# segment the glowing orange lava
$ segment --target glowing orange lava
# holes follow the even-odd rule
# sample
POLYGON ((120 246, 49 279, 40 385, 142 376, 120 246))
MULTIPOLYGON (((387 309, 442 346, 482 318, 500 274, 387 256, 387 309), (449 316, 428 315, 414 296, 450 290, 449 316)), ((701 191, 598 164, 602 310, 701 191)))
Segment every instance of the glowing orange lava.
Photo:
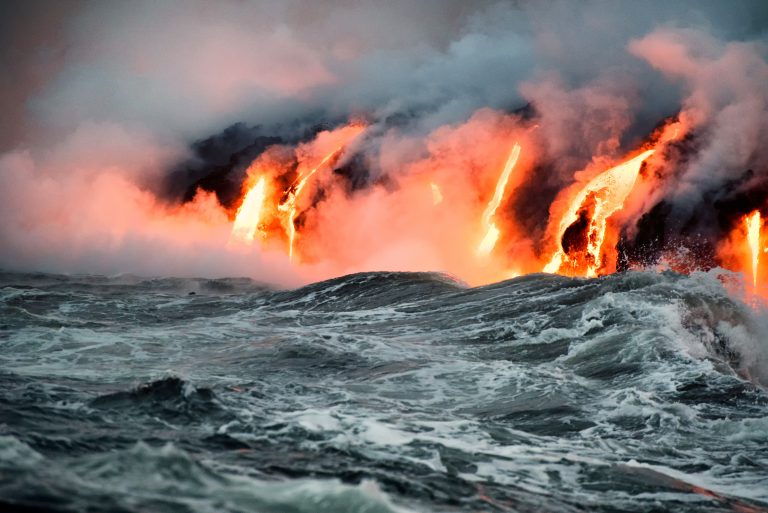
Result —
POLYGON ((295 224, 296 210, 296 202, 309 179, 332 158, 336 155, 343 149, 344 145, 340 145, 330 153, 323 158, 321 162, 304 175, 299 177, 288 189, 284 198, 278 206, 278 210, 285 214, 284 223, 289 241, 289 259, 293 260, 295 234, 296 234, 295 224))
POLYGON ((757 287, 759 260, 761 249, 760 239, 761 223, 761 216, 759 211, 755 211, 745 218, 745 222, 747 233, 747 242, 749 246, 751 255, 751 266, 753 282, 753 287, 757 287))
POLYGON ((494 194, 483 213, 481 221, 485 234, 477 249, 478 255, 484 256, 490 254, 499 239, 500 231, 492 220, 504 196, 505 191, 510 175, 518 160, 521 149, 520 145, 516 142, 511 151, 504 168, 497 182, 494 194))
POLYGON ((256 182, 254 186, 249 189, 246 194, 241 205, 238 210, 234 221, 230 240, 237 240, 250 245, 260 231, 259 226, 266 197, 266 181, 263 175, 256 182))
MULTIPOLYGON (((231 233, 230 241, 240 241, 250 245, 255 239, 258 233, 264 239, 278 234, 274 231, 278 222, 282 227, 288 240, 288 256, 292 260, 294 256, 294 245, 296 237, 296 220, 299 199, 311 178, 335 157, 358 135, 365 129, 365 125, 353 123, 332 131, 326 131, 319 133, 315 140, 290 150, 299 162, 299 175, 289 187, 281 194, 277 191, 270 191, 270 184, 276 183, 280 178, 292 172, 289 162, 272 156, 262 160, 258 158, 252 163, 248 173, 250 186, 246 187, 241 204, 236 214, 231 233), (317 155, 318 151, 327 150, 332 143, 334 149, 309 170, 306 162, 311 162, 309 155, 317 155), (258 180, 254 180, 252 175, 260 176, 258 180)), ((284 150, 277 150, 277 155, 284 150)))
POLYGON ((550 273, 560 272, 563 266, 569 266, 572 275, 581 271, 587 277, 595 277, 602 264, 602 247, 605 239, 606 225, 608 218, 623 207, 623 205, 633 188, 643 162, 654 153, 655 149, 651 149, 602 173, 590 181, 573 199, 559 222, 556 234, 558 243, 558 248, 542 271, 550 273), (563 239, 568 229, 580 220, 584 220, 583 240, 578 241, 580 246, 578 251, 570 251, 563 247, 563 239))
MULTIPOLYGON (((584 182, 575 174, 576 184, 564 190, 549 207, 549 220, 519 222, 511 215, 514 210, 503 205, 529 199, 513 197, 513 189, 530 183, 539 142, 536 138, 510 141, 511 130, 519 129, 518 120, 485 111, 464 126, 440 128, 423 144, 426 152, 415 161, 408 160, 412 143, 384 145, 378 162, 388 180, 373 181, 364 192, 350 192, 345 175, 329 173, 353 140, 366 130, 365 124, 352 123, 317 133, 313 139, 294 146, 276 145, 269 148, 253 161, 231 229, 231 239, 250 245, 255 241, 283 250, 291 261, 344 270, 393 268, 405 270, 440 269, 458 274, 474 284, 483 284, 542 269, 546 272, 592 277, 614 271, 618 259, 617 244, 622 224, 642 209, 648 196, 669 171, 668 159, 677 155, 675 147, 668 152, 659 150, 685 132, 683 123, 674 119, 655 132, 637 155, 608 169, 589 167, 592 172, 584 182), (487 169, 488 156, 500 152, 509 152, 501 170, 487 169), (538 238, 544 221, 548 222, 544 241, 551 249, 542 256, 538 238), (645 161, 657 152, 651 170, 639 177, 645 161), (494 176, 478 176, 477 169, 492 171, 494 176)), ((748 270, 744 225, 739 218, 738 229, 728 247, 719 251, 732 269, 748 270)), ((763 249, 757 240, 757 250, 752 249, 753 282, 758 282, 758 253, 763 249)), ((759 236, 759 221, 756 235, 750 235, 752 248, 759 236)))

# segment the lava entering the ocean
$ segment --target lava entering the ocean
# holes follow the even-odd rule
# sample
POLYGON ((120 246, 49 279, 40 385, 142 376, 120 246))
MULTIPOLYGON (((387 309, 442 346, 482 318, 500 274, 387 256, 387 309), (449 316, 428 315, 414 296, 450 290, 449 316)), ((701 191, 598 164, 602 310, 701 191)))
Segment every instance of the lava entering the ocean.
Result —
POLYGON ((478 255, 487 255, 493 250, 500 235, 500 231, 493 221, 493 218, 504 196, 509 177, 516 164, 520 154, 521 148, 517 141, 513 146, 504 168, 498 180, 492 197, 482 215, 482 225, 485 230, 485 234, 477 249, 478 255))
MULTIPOLYGON (((532 171, 541 153, 541 142, 524 134, 531 131, 520 119, 485 113, 452 131, 440 130, 430 139, 429 154, 417 163, 405 163, 398 181, 379 181, 352 193, 342 182, 349 179, 349 168, 338 168, 343 153, 350 155, 349 146, 367 127, 354 123, 319 133, 314 140, 295 147, 282 146, 283 160, 259 156, 249 168, 242 195, 231 229, 231 241, 268 246, 282 239, 288 259, 295 262, 298 251, 304 264, 336 258, 355 269, 355 258, 392 252, 405 241, 423 240, 423 246, 441 248, 438 259, 430 252, 425 270, 447 263, 447 269, 476 268, 482 271, 463 273, 473 283, 484 283, 539 270, 573 276, 594 277, 617 270, 619 233, 643 228, 656 210, 637 209, 645 194, 664 192, 665 183, 675 178, 676 155, 686 148, 680 145, 690 130, 678 119, 664 124, 643 146, 640 152, 580 183, 576 182, 563 188, 548 208, 548 217, 542 220, 520 219, 515 213, 532 199, 518 192, 524 184, 537 179, 532 171), (526 139, 504 149, 512 134, 526 139), (423 202, 425 185, 431 196, 430 209, 423 202), (532 228, 544 224, 549 227, 537 236, 532 228), (504 163, 500 174, 494 173, 495 161, 504 163), (624 212, 630 196, 634 207, 624 212), (525 159, 520 163, 525 144, 525 159)), ((754 290, 758 289, 762 219, 758 210, 743 218, 741 238, 751 254, 749 259, 730 257, 723 249, 713 263, 750 275, 754 290)), ((391 156, 383 154, 377 157, 385 162, 391 156)), ((707 255, 688 253, 699 260, 707 255)), ((676 258, 686 260, 684 250, 676 258)))
POLYGON ((252 187, 248 189, 238 210, 233 224, 231 238, 248 243, 253 242, 257 233, 264 231, 259 230, 259 226, 266 197, 266 180, 264 176, 261 176, 252 187))
POLYGON ((312 160, 307 156, 300 162, 296 179, 280 194, 276 193, 270 196, 267 192, 266 180, 268 175, 272 177, 287 175, 292 170, 274 164, 266 166, 268 169, 261 169, 258 160, 252 164, 248 171, 250 185, 245 186, 241 204, 236 213, 232 228, 231 239, 248 244, 253 242, 258 231, 264 239, 270 235, 259 226, 264 220, 266 211, 270 212, 272 217, 278 217, 286 235, 289 260, 293 260, 296 235, 296 222, 298 202, 305 188, 312 177, 341 153, 347 145, 365 129, 364 125, 354 123, 331 132, 324 132, 317 137, 324 135, 334 140, 335 147, 310 168, 306 163, 312 160), (251 174, 263 173, 257 178, 251 177, 251 174))
POLYGON ((751 258, 751 266, 753 287, 757 287, 759 263, 762 250, 761 245, 761 216, 759 211, 756 211, 745 218, 745 222, 747 231, 747 242, 750 250, 751 258))
POLYGON ((639 155, 602 173, 589 182, 570 203, 568 208, 558 224, 558 239, 562 241, 543 271, 549 273, 582 274, 588 277, 595 277, 602 266, 602 253, 607 221, 614 213, 622 208, 627 197, 632 190, 643 162, 656 151, 648 150, 639 155), (568 243, 565 239, 578 238, 574 243, 568 243), (575 234, 571 235, 569 231, 576 226, 575 234))

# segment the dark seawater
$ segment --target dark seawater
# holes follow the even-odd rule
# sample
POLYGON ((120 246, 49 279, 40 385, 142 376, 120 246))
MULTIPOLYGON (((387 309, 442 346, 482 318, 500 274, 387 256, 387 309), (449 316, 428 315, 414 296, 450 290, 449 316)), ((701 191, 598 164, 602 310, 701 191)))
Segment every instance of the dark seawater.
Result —
POLYGON ((436 274, 369 273, 343 277, 291 291, 274 291, 244 279, 208 280, 117 278, 0 273, 0 511, 41 512, 290 512, 301 513, 388 512, 599 511, 768 512, 768 316, 728 296, 715 274, 630 273, 590 280, 534 275, 473 289, 436 274))

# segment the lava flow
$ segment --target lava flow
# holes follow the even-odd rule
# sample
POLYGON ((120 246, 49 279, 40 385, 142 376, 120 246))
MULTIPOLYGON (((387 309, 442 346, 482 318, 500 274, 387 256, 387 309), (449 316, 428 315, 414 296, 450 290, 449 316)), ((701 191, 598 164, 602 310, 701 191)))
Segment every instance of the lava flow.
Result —
POLYGON ((266 195, 266 181, 263 175, 256 182, 247 192, 240 207, 238 208, 231 234, 231 240, 239 240, 250 244, 255 238, 256 234, 260 232, 259 227, 266 195))
POLYGON ((632 190, 643 162, 654 153, 655 149, 651 149, 602 173, 590 181, 576 196, 570 203, 558 225, 557 238, 559 246, 543 270, 549 273, 562 272, 562 267, 566 266, 565 274, 574 274, 582 271, 586 277, 595 277, 602 264, 602 248, 605 237, 607 219, 623 207, 624 202, 632 190))
POLYGON ((753 287, 757 288, 759 261, 761 250, 760 232, 761 230, 761 216, 759 211, 756 211, 745 218, 745 222, 747 233, 747 242, 750 248, 751 260, 751 266, 753 287))
POLYGON ((293 260, 296 235, 296 220, 299 198, 313 176, 333 159, 338 156, 349 143, 365 129, 364 125, 352 124, 333 131, 320 133, 316 140, 305 148, 300 147, 293 152, 315 154, 324 147, 327 151, 329 138, 334 144, 334 148, 312 167, 306 170, 307 157, 295 156, 299 161, 299 175, 279 196, 275 194, 269 195, 269 183, 278 183, 277 177, 287 176, 292 172, 289 164, 274 162, 262 163, 257 159, 248 170, 249 178, 241 204, 236 213, 229 241, 237 241, 251 245, 259 233, 264 239, 271 235, 262 225, 276 225, 272 222, 278 220, 287 238, 288 253, 289 259, 293 260))
POLYGON ((518 160, 521 149, 520 145, 516 142, 511 151, 504 168, 498 180, 493 197, 489 202, 482 216, 482 225, 485 230, 485 234, 477 249, 477 253, 482 256, 490 254, 499 238, 500 231, 492 220, 504 196, 505 191, 510 175, 518 160))
POLYGON ((296 209, 296 202, 309 179, 332 158, 340 152, 345 146, 341 145, 324 157, 321 162, 304 175, 299 177, 288 189, 278 206, 278 210, 285 214, 284 223, 289 242, 289 260, 293 260, 294 248, 294 243, 296 231, 295 225, 296 209))
MULTIPOLYGON (((429 140, 427 157, 414 163, 387 155, 378 162, 397 162, 398 180, 369 181, 366 192, 353 187, 347 166, 319 180, 322 171, 333 169, 346 147, 366 129, 359 123, 317 133, 313 139, 294 147, 278 145, 268 148, 251 164, 231 230, 230 240, 245 244, 278 242, 290 260, 314 264, 334 257, 346 271, 364 260, 366 268, 388 267, 390 258, 407 269, 415 253, 422 268, 462 269, 469 282, 481 284, 536 270, 573 276, 594 277, 614 271, 621 257, 634 266, 664 264, 679 244, 681 258, 694 263, 689 268, 723 267, 749 275, 756 292, 761 278, 760 261, 765 250, 761 240, 762 218, 759 210, 733 217, 730 235, 713 234, 699 250, 671 237, 655 246, 654 229, 663 234, 667 206, 650 196, 664 191, 666 181, 674 178, 680 153, 690 149, 683 120, 666 123, 648 139, 640 152, 610 168, 604 169, 582 184, 565 188, 547 207, 549 218, 542 220, 514 220, 511 213, 531 211, 531 200, 523 195, 511 198, 510 189, 521 186, 530 187, 534 170, 547 168, 526 166, 526 173, 517 173, 523 146, 515 141, 509 149, 508 126, 494 132, 486 119, 501 120, 486 112, 462 128, 443 130, 429 140), (474 170, 493 171, 487 155, 508 151, 505 164, 493 183, 481 188, 474 170), (497 251, 504 227, 509 227, 507 252, 478 266, 478 260, 497 251), (477 197, 486 198, 478 228, 477 197), (635 237, 633 246, 618 245, 626 236, 635 237), (431 193, 431 205, 424 205, 425 185, 431 193), (640 171, 653 155, 652 166, 641 176, 640 171), (553 244, 551 249, 542 255, 540 243, 553 244), (478 134, 472 143, 464 141, 466 134, 478 134), (656 259, 642 260, 645 251, 656 259), (346 249, 340 256, 336 250, 342 246, 346 249), (301 213, 308 222, 298 222, 301 213)), ((534 161, 540 148, 534 140, 526 143, 526 158, 534 161)))

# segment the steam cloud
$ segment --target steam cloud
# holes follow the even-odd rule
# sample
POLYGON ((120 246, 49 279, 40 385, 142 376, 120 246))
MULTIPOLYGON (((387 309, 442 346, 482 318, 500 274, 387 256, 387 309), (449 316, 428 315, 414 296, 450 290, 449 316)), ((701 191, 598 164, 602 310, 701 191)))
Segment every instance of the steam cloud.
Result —
POLYGON ((0 104, 6 121, 0 129, 0 267, 11 269, 161 275, 248 276, 265 281, 295 284, 344 272, 373 269, 447 270, 482 282, 509 265, 508 259, 535 260, 547 242, 550 206, 560 192, 634 148, 666 117, 679 114, 692 134, 681 147, 667 151, 664 181, 642 185, 626 209, 623 233, 627 254, 634 259, 655 258, 635 242, 654 238, 646 232, 676 233, 681 237, 724 236, 733 217, 767 205, 768 70, 765 47, 768 9, 764 2, 501 2, 497 1, 353 2, 208 2, 188 0, 175 2, 17 2, 0 7, 0 104), (272 144, 294 147, 351 118, 364 118, 371 125, 364 140, 346 151, 333 174, 320 176, 304 222, 313 227, 303 240, 315 257, 308 266, 292 266, 282 252, 226 247, 231 225, 228 214, 249 164, 272 144), (514 199, 507 206, 505 258, 488 261, 481 270, 467 252, 447 250, 466 245, 478 198, 457 199, 469 189, 491 188, 514 139, 526 142, 514 199), (440 179, 446 199, 456 198, 454 208, 436 212, 419 195, 430 177, 440 179))

